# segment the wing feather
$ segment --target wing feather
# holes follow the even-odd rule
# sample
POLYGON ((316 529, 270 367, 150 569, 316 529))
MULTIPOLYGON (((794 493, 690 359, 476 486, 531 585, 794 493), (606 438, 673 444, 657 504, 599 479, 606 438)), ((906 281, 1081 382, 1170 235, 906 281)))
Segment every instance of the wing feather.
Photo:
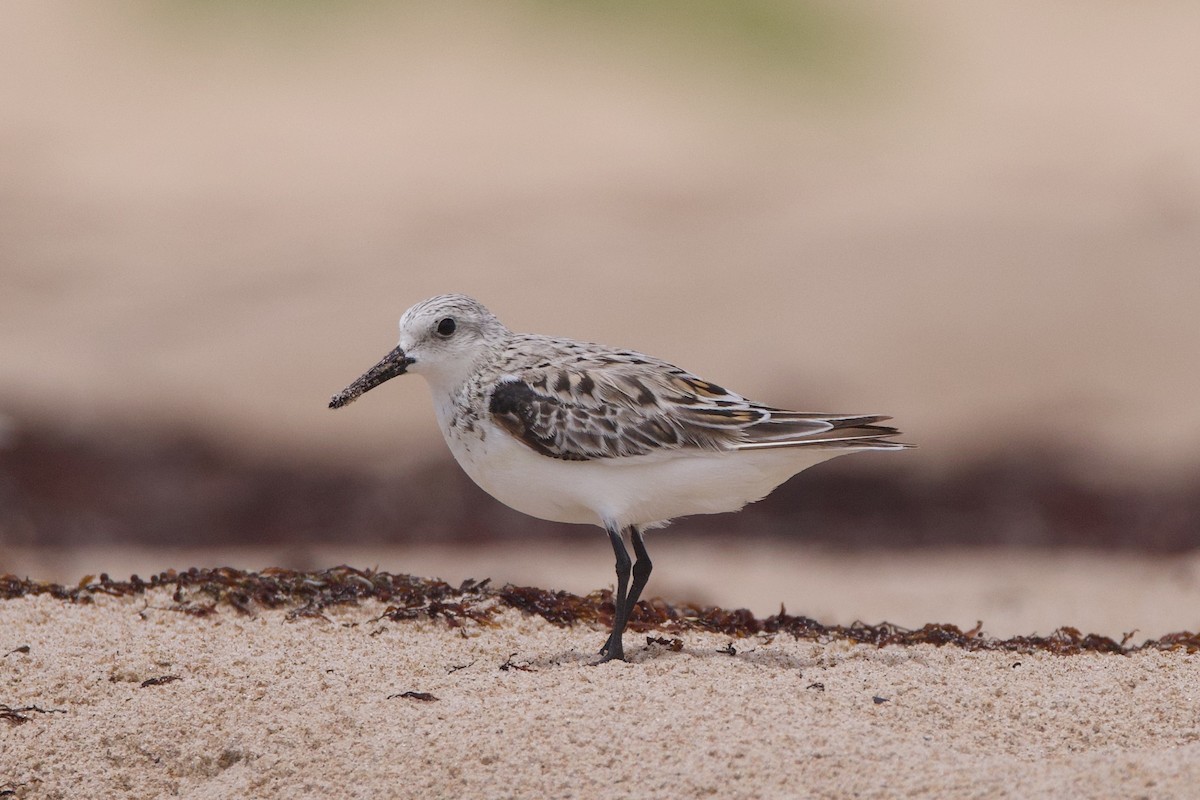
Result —
POLYGON ((898 449, 907 446, 888 439, 899 432, 894 428, 877 424, 889 417, 788 411, 758 404, 667 363, 625 350, 582 355, 574 348, 554 359, 539 361, 536 366, 510 371, 493 387, 488 405, 493 421, 521 442, 547 457, 577 461, 645 455, 658 452, 696 450, 727 451, 798 447, 898 449))

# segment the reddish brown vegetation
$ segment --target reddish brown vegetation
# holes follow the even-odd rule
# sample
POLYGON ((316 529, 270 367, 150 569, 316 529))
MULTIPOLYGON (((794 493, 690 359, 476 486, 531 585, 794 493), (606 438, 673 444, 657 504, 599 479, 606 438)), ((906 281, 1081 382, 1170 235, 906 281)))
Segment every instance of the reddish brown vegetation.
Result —
MULTIPOLYGON (((467 581, 457 587, 438 581, 342 566, 319 572, 299 572, 281 569, 247 572, 228 568, 162 572, 146 580, 133 576, 127 581, 114 581, 104 574, 97 581, 88 576, 75 587, 36 582, 9 575, 0 576, 0 599, 45 594, 74 603, 90 603, 97 594, 124 597, 142 595, 150 588, 169 588, 174 604, 167 609, 197 616, 212 614, 218 605, 226 605, 241 613, 253 614, 257 608, 291 608, 287 617, 323 616, 323 608, 374 599, 388 604, 381 617, 397 622, 422 618, 441 619, 454 628, 468 623, 493 626, 498 612, 510 607, 564 626, 582 623, 611 626, 613 609, 611 591, 598 591, 585 596, 530 587, 490 587, 488 581, 467 581)), ((1183 631, 1134 645, 1128 635, 1121 641, 1064 627, 1049 634, 997 639, 981 634, 981 624, 966 633, 955 625, 929 624, 915 630, 884 623, 877 624, 825 625, 806 617, 780 613, 759 620, 748 611, 672 604, 656 599, 640 602, 629 626, 633 631, 714 632, 736 637, 783 634, 821 642, 842 641, 879 646, 929 644, 975 650, 1025 652, 1042 651, 1065 655, 1088 653, 1128 654, 1142 650, 1200 650, 1200 635, 1183 631)))

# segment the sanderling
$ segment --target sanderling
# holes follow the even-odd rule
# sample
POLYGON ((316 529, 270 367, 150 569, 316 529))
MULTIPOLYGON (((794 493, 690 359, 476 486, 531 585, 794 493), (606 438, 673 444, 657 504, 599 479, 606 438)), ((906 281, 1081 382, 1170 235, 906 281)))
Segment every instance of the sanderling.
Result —
POLYGON ((399 346, 329 402, 336 409, 386 381, 409 371, 424 376, 429 383, 440 428, 453 455, 468 475, 489 494, 518 511, 553 522, 594 524, 606 529, 616 556, 616 588, 613 626, 600 661, 623 660, 622 634, 652 569, 642 533, 680 516, 734 511, 762 498, 795 473, 836 456, 862 450, 896 450, 910 446, 889 440, 898 430, 878 424, 890 417, 788 411, 756 403, 659 359, 631 351, 567 339, 512 332, 474 298, 448 293, 414 305, 399 320, 399 346), (637 559, 632 565, 622 538, 627 532, 637 559))

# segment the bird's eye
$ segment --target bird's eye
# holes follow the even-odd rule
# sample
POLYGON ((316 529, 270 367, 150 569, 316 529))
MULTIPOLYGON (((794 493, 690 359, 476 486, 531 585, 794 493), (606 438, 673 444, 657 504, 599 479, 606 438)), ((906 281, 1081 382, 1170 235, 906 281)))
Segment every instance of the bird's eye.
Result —
POLYGON ((438 334, 443 337, 449 337, 456 331, 456 321, 452 318, 445 318, 440 320, 436 329, 438 334))

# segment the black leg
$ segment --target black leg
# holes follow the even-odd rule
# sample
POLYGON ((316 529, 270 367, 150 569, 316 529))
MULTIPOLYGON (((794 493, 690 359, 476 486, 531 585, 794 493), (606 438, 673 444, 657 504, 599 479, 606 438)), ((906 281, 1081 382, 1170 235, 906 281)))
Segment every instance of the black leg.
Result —
POLYGON ((627 620, 627 590, 631 566, 631 562, 623 541, 621 530, 614 527, 608 527, 607 531, 612 544, 616 560, 615 566, 617 579, 617 587, 614 599, 614 621, 612 630, 604 647, 601 651, 603 657, 599 663, 603 663, 612 660, 624 660, 622 636, 627 620))
POLYGON ((646 550, 641 531, 635 526, 630 526, 632 544, 637 559, 632 568, 632 582, 628 593, 626 602, 625 619, 627 624, 632 615, 633 611, 649 578, 653 566, 646 550))

